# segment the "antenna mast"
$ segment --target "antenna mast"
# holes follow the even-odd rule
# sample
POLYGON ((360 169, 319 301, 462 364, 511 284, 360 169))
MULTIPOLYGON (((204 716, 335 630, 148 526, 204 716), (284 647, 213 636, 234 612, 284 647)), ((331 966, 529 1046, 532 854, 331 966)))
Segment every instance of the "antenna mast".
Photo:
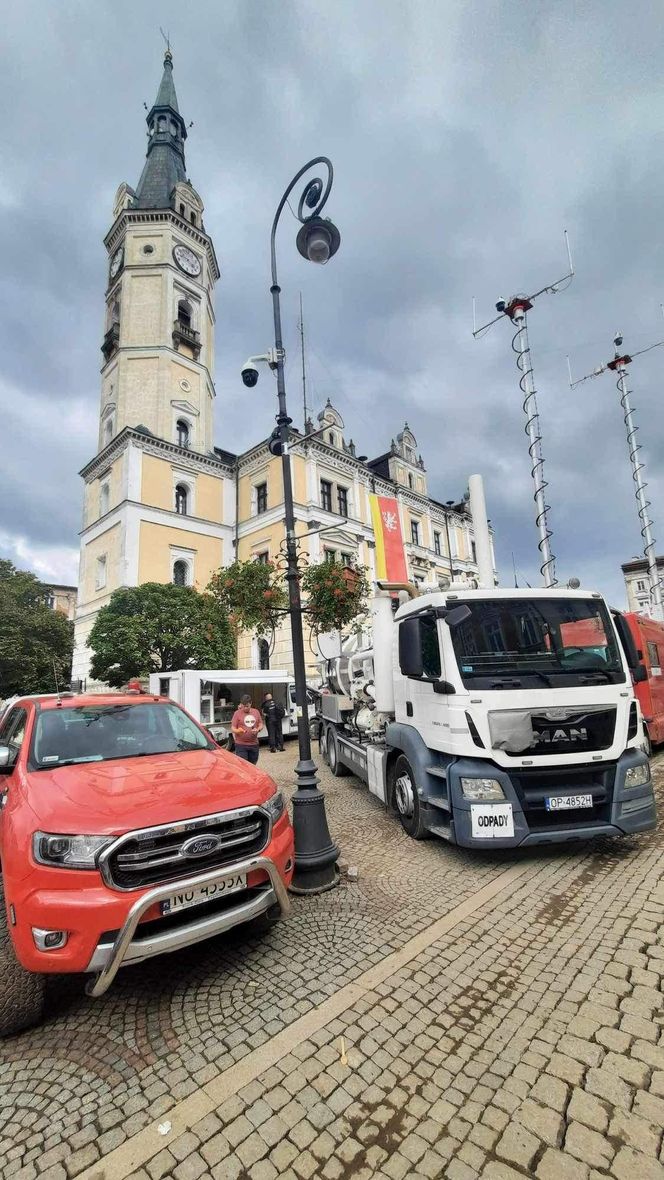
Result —
POLYGON ((620 394, 620 400, 623 411, 629 455, 638 506, 638 513, 644 545, 644 554, 648 569, 652 617, 660 620, 664 619, 662 584, 657 565, 656 546, 652 530, 653 526, 649 511, 651 504, 646 495, 647 482, 644 477, 645 463, 640 460, 638 454, 642 446, 636 441, 637 429, 626 378, 627 367, 635 357, 663 345, 664 340, 630 355, 622 351, 623 337, 618 333, 614 339, 614 358, 580 379, 573 381, 568 357, 568 369, 570 377, 570 388, 573 389, 587 380, 597 377, 608 369, 617 375, 616 386, 620 394))
POLYGON ((304 416, 303 429, 303 433, 307 433, 308 412, 306 386, 305 347, 302 294, 300 291, 299 296, 300 317, 299 324, 299 329, 301 341, 302 388, 303 398, 303 410, 304 416))
POLYGON ((507 300, 501 298, 495 303, 498 315, 478 329, 475 325, 475 308, 473 300, 473 335, 476 339, 483 334, 504 316, 508 317, 516 330, 512 340, 512 348, 516 355, 516 361, 520 374, 519 385, 523 394, 523 407, 526 417, 525 431, 528 437, 536 510, 536 525, 539 536, 538 546, 542 559, 541 572, 545 587, 557 586, 555 571, 555 558, 550 543, 552 532, 548 525, 548 513, 551 507, 546 503, 545 492, 548 484, 543 475, 544 460, 542 450, 542 440, 527 325, 527 313, 532 307, 535 299, 545 293, 557 293, 563 283, 568 286, 575 274, 566 230, 565 237, 569 268, 567 274, 530 295, 518 294, 507 300))

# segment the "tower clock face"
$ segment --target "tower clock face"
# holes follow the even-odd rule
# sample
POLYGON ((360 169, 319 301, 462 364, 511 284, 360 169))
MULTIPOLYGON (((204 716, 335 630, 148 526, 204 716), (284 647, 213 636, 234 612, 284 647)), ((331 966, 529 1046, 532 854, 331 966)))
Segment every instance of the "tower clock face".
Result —
POLYGON ((113 278, 117 275, 122 266, 124 257, 124 251, 123 247, 119 247, 112 257, 110 265, 110 277, 113 278))
POLYGON ((190 275, 195 276, 199 275, 201 271, 201 265, 200 261, 194 252, 187 247, 182 245, 176 245, 173 249, 173 256, 176 263, 181 270, 190 275))

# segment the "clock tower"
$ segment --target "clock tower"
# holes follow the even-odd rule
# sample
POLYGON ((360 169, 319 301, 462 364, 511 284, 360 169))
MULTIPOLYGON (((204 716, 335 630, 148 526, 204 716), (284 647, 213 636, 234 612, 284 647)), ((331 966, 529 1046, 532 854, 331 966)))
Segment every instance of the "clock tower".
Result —
POLYGON ((85 487, 73 677, 90 685, 88 636, 100 608, 107 603, 113 590, 150 581, 173 581, 204 589, 213 571, 232 559, 235 456, 213 446, 214 286, 220 274, 213 244, 203 222, 204 204, 187 177, 185 163, 186 124, 180 113, 173 78, 172 54, 167 50, 157 97, 147 117, 148 143, 144 167, 135 190, 125 183, 118 188, 113 209, 113 222, 105 240, 108 262, 102 358, 98 452, 82 471, 85 487))

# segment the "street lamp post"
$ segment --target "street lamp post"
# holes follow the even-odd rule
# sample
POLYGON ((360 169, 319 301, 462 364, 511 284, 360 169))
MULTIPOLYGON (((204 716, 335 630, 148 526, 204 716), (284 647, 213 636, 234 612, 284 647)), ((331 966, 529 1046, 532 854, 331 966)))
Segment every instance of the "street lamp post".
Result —
POLYGON ((291 192, 303 175, 319 163, 326 166, 328 175, 326 185, 317 177, 308 181, 300 198, 297 215, 301 225, 297 238, 297 247, 301 254, 312 262, 325 263, 337 251, 340 241, 339 232, 331 221, 319 217, 328 198, 333 180, 333 166, 326 157, 318 157, 306 164, 295 176, 282 196, 273 221, 271 236, 271 290, 273 305, 276 373, 278 398, 277 430, 282 460, 286 534, 286 579, 288 588, 298 726, 299 759, 295 769, 297 787, 292 799, 295 840, 295 868, 291 889, 299 893, 315 893, 334 887, 338 878, 336 867, 339 851, 331 839, 326 817, 324 797, 318 786, 317 767, 313 760, 307 708, 305 659, 300 580, 297 549, 289 444, 291 419, 287 412, 284 373, 284 354, 275 240, 279 219, 291 192))

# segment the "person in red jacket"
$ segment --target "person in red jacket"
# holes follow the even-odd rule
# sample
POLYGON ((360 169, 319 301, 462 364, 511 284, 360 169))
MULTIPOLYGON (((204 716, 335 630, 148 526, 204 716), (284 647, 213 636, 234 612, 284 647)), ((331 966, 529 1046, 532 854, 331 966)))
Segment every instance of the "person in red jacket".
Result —
POLYGON ((258 763, 259 751, 259 733, 263 725, 263 719, 260 712, 252 706, 251 697, 247 694, 242 697, 240 706, 235 712, 232 719, 231 728, 235 743, 235 755, 253 764, 258 763))

